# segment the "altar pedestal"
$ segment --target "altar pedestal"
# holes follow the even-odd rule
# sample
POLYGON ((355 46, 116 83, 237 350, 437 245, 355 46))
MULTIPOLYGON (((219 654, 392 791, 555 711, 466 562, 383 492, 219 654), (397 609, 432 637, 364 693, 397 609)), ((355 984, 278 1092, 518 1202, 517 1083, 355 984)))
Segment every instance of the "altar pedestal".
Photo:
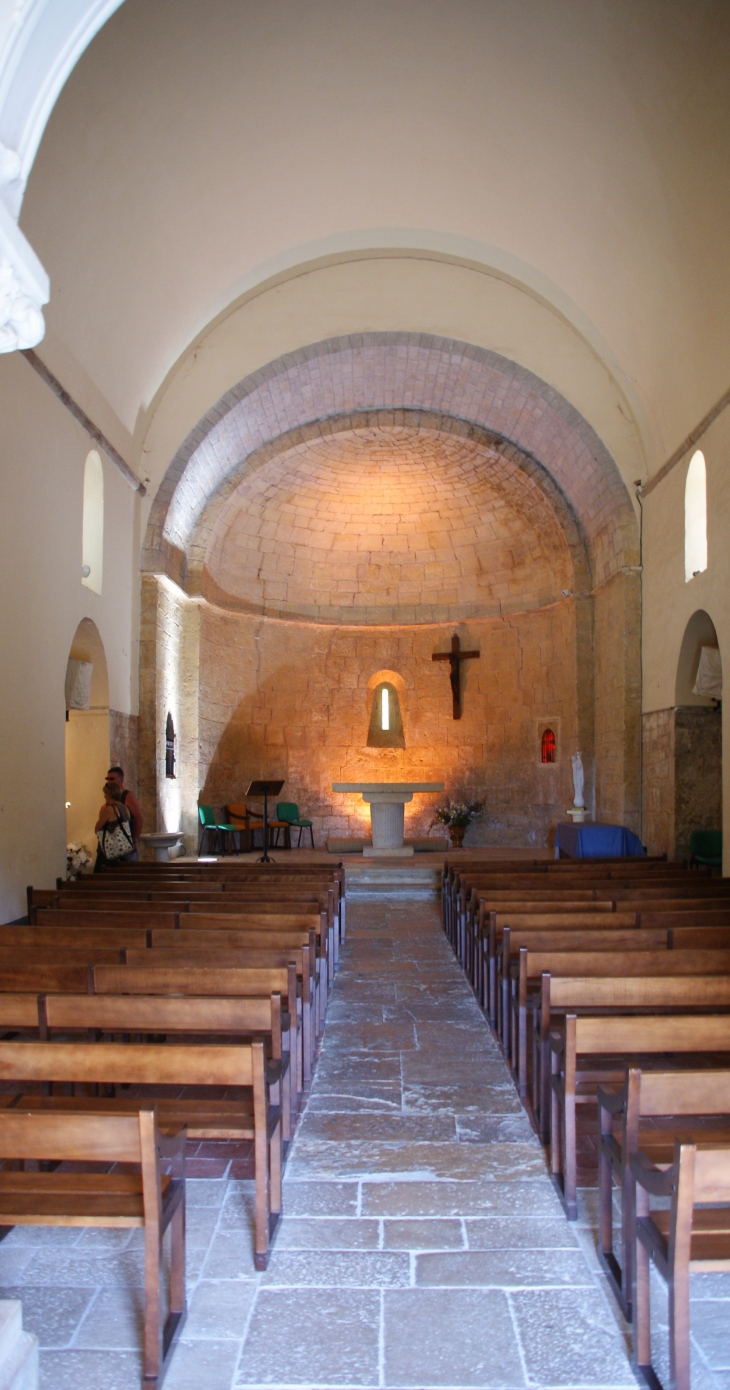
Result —
POLYGON ((359 793, 370 806, 372 846, 363 848, 364 857, 411 857, 414 852, 413 847, 404 845, 404 804, 411 801, 415 793, 443 791, 443 783, 332 783, 332 791, 343 793, 359 793))

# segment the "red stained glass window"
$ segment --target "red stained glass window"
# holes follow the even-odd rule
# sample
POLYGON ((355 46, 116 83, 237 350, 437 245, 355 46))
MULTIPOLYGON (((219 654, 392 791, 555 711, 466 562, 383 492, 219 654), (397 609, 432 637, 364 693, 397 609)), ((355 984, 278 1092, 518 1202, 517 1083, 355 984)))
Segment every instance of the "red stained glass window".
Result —
POLYGON ((555 763, 556 745, 555 735, 552 730, 548 728, 544 732, 542 736, 541 747, 541 759, 543 763, 555 763))

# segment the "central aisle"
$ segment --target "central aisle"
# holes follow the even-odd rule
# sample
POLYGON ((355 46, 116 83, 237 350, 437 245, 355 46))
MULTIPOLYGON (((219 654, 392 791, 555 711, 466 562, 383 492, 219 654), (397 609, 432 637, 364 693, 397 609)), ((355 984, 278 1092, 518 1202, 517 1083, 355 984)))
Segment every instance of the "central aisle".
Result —
POLYGON ((432 904, 387 906, 376 901, 348 905, 348 936, 330 1003, 323 1049, 312 1092, 286 1168, 285 1212, 270 1263, 255 1295, 236 1376, 238 1386, 526 1387, 634 1387, 625 1346, 596 1267, 588 1262, 547 1178, 541 1147, 530 1129, 494 1041, 449 948, 432 904))

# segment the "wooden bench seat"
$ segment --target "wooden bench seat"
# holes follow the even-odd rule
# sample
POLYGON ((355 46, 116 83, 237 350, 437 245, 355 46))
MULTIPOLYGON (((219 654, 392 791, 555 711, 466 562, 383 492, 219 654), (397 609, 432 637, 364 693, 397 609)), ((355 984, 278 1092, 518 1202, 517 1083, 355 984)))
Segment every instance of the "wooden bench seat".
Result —
MULTIPOLYGON (((74 1035, 80 1032, 98 1041, 105 1035, 140 1035, 148 1041, 160 1042, 171 1037, 189 1041, 263 1041, 266 1050, 268 1080, 272 1102, 281 1108, 283 1142, 291 1139, 291 1113, 296 1101, 295 1077, 291 1066, 290 1016, 282 1008, 281 994, 277 992, 269 996, 228 998, 191 997, 68 995, 38 996, 39 1037, 44 1041, 75 1040, 74 1035)), ((199 1133, 191 1119, 187 1121, 190 1137, 202 1139, 221 1136, 199 1133)))
POLYGON ((652 1360, 651 1337, 650 1260, 667 1282, 669 1309, 669 1346, 670 1380, 673 1390, 690 1390, 690 1273, 730 1271, 730 1147, 711 1144, 676 1144, 673 1167, 661 1173, 640 1154, 632 1156, 631 1165, 636 1187, 637 1231, 635 1262, 633 1366, 643 1381, 654 1390, 662 1390, 652 1360), (670 1200, 669 1210, 651 1210, 651 1196, 670 1200), (702 1204, 714 1204, 714 1210, 702 1210, 702 1204))
POLYGON ((619 1037, 623 1031, 624 1050, 636 1060, 643 1054, 640 1065, 631 1065, 624 1081, 615 1089, 608 1089, 608 1081, 597 1086, 599 1114, 599 1154, 600 1256, 627 1319, 631 1319, 632 1266, 636 1235, 634 1182, 631 1172, 631 1157, 640 1152, 657 1168, 671 1167, 676 1143, 712 1142, 730 1145, 730 1071, 721 1069, 716 1056, 724 1054, 725 1068, 730 1060, 730 1018, 689 1019, 622 1020, 623 1030, 616 1029, 617 1020, 608 1020, 619 1037), (621 1193, 621 1264, 613 1249, 612 1182, 614 1177, 621 1193), (698 1071, 698 1055, 712 1051, 714 1068, 698 1071), (645 1055, 650 1050, 661 1055, 659 1068, 647 1072, 645 1055), (690 1066, 678 1074, 675 1059, 680 1050, 685 1052, 690 1066), (630 1045, 652 1035, 653 1048, 630 1045))
POLYGON ((0 1110, 0 1158, 5 1161, 30 1160, 45 1162, 73 1161, 133 1164, 139 1171, 105 1173, 0 1171, 0 1226, 5 1234, 16 1225, 45 1225, 83 1227, 143 1228, 145 1237, 144 1388, 154 1390, 161 1385, 171 1350, 185 1322, 185 1220, 184 1129, 171 1126, 164 1136, 158 1130, 155 1109, 138 1105, 130 1115, 24 1113, 18 1108, 0 1110), (169 1225, 171 1229, 170 1312, 163 1319, 162 1278, 162 1237, 169 1225))
POLYGON ((288 945, 270 942, 268 937, 262 934, 251 946, 244 943, 225 944, 202 942, 172 944, 154 942, 151 948, 144 951, 124 951, 124 965, 137 969, 188 969, 202 971, 222 969, 275 970, 288 973, 288 1010, 296 1014, 292 1025, 292 1054, 296 1061, 296 1089, 299 1094, 311 1078, 317 1034, 317 989, 316 976, 310 965, 312 947, 310 942, 299 934, 291 934, 295 938, 288 945))
MULTIPOLYGON (((544 1143, 550 1139, 551 1101, 551 1038, 559 1037, 563 1020, 569 1014, 599 1016, 623 1015, 643 1017, 681 1015, 703 1016, 730 1012, 730 979, 724 976, 674 976, 628 977, 620 976, 583 978, 555 976, 546 971, 541 978, 540 1004, 533 1031, 533 1068, 531 1102, 544 1143)), ((563 1161, 567 1193, 570 1173, 569 1154, 564 1152, 563 1161)), ((575 1205, 572 1191, 566 1197, 566 1206, 575 1205)))
MULTIPOLYGON (((91 994, 159 997, 161 1018, 163 1017, 163 997, 184 997, 192 1019, 192 999, 222 998, 244 1002, 281 996, 286 1002, 291 1039, 290 1044, 292 1058, 296 1058, 299 1045, 295 966, 291 962, 285 967, 229 968, 172 965, 148 966, 94 967, 91 994)), ((295 1064, 288 1075, 292 1106, 296 1104, 296 1081, 298 1068, 295 1064)), ((204 1003, 198 1008, 204 1012, 204 1003)))
POLYGON ((147 1096, 103 1100, 92 1097, 50 1097, 22 1094, 16 1106, 44 1113, 88 1113, 105 1116, 102 1131, 110 1115, 140 1108, 140 1103, 153 1099, 161 1131, 176 1130, 190 1115, 191 1125, 202 1114, 219 1117, 217 1122, 207 1124, 210 1137, 254 1141, 256 1192, 254 1248, 256 1269, 266 1268, 270 1242, 281 1208, 282 1132, 280 1108, 270 1102, 264 1043, 213 1045, 38 1042, 0 1042, 0 1080, 19 1084, 55 1082, 126 1085, 140 1088, 147 1096), (218 1109, 215 1093, 209 1101, 197 1097, 185 1098, 185 1088, 236 1088, 238 1095, 218 1109), (171 1086, 184 1093, 172 1098, 159 1092, 171 1086))
MULTIPOLYGON (((527 1094, 527 1053, 528 991, 532 985, 534 1003, 542 1007, 541 982, 548 976, 580 979, 607 978, 629 987, 632 977, 657 980, 669 977, 724 977, 730 987, 730 953, 721 951, 650 951, 610 952, 588 951, 573 952, 529 951, 524 947, 520 950, 518 963, 510 983, 510 1032, 515 1041, 517 1078, 521 1096, 527 1094)), ((547 1050, 544 1046, 540 1062, 548 1063, 547 1050)))

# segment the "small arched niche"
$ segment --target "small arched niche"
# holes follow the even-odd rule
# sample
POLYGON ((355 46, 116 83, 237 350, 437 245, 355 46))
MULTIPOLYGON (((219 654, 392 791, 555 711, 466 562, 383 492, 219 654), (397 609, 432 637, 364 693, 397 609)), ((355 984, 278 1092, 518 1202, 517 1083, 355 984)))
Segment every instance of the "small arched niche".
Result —
POLYGON ((405 748, 405 739, 402 702, 405 691, 405 682, 395 672, 384 670, 372 677, 368 683, 368 700, 369 710, 367 746, 377 748, 405 748))
MULTIPOLYGON (((709 614, 704 609, 699 609, 691 617, 686 627, 679 653, 675 689, 675 706, 700 706, 713 707, 717 700, 709 695, 695 693, 703 648, 718 652, 716 663, 720 665, 718 638, 714 624, 709 614)), ((707 665, 706 657, 703 665, 707 665)))
POLYGON ((543 731, 541 739, 541 762, 544 764, 554 764, 556 760, 556 740, 554 731, 548 727, 543 731))
POLYGON ((103 798, 102 790, 109 764, 110 751, 109 730, 109 687, 107 665, 104 648, 98 629, 91 619, 85 618, 79 624, 71 644, 68 661, 65 700, 77 699, 76 707, 66 708, 65 744, 66 816, 66 842, 84 844, 94 853, 96 842, 94 827, 103 798))

